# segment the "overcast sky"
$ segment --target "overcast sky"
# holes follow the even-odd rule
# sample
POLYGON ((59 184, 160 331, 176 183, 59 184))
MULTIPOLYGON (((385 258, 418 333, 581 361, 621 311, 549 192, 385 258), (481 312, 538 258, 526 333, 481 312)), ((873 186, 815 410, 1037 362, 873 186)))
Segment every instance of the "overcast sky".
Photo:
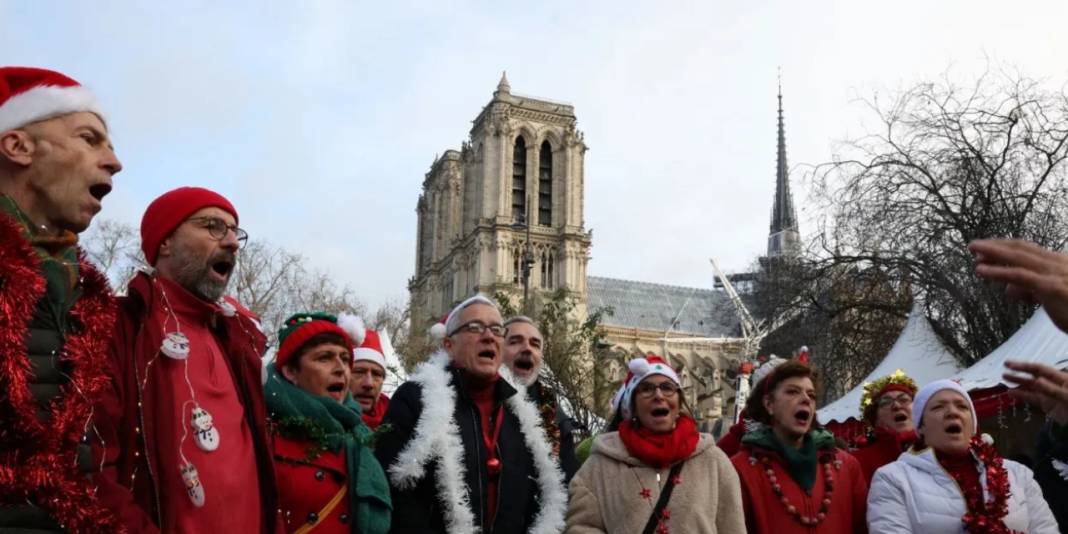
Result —
POLYGON ((1060 88, 1068 78, 1066 2, 906 1, 721 1, 355 2, 77 2, 0 0, 0 64, 44 66, 64 71, 95 90, 105 105, 119 155, 125 166, 101 216, 138 225, 143 208, 157 195, 180 185, 208 186, 231 198, 250 234, 297 252, 356 291, 372 308, 388 300, 406 300, 406 281, 413 274, 416 224, 414 211, 422 180, 436 154, 459 147, 505 69, 514 92, 573 103, 587 143, 585 224, 595 232, 588 274, 710 288, 713 277, 707 258, 714 257, 729 271, 743 270, 765 248, 774 183, 777 68, 782 68, 788 149, 803 234, 811 217, 800 180, 807 166, 831 159, 837 141, 861 133, 871 118, 857 100, 950 73, 965 80, 980 75, 993 60, 1060 88))

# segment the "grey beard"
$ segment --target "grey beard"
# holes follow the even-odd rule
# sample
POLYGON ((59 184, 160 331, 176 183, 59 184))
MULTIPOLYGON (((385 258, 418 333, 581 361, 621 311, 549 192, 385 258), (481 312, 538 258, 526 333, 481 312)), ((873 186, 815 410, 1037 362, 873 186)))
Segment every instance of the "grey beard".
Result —
POLYGON ((538 380, 540 372, 540 366, 534 369, 533 369, 529 376, 521 376, 513 370, 512 373, 516 380, 525 387, 530 387, 538 380))
POLYGON ((176 282, 186 289, 202 299, 209 302, 214 302, 223 296, 228 285, 228 281, 220 284, 210 279, 209 274, 211 266, 198 266, 192 263, 187 263, 180 268, 176 274, 176 282))

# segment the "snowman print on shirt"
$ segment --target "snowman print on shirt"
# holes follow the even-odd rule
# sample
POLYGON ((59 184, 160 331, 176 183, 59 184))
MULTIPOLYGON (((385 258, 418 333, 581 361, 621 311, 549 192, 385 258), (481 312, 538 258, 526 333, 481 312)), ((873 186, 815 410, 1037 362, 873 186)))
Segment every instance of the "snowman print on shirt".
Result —
POLYGON ((208 452, 214 451, 219 447, 220 441, 220 435, 217 428, 213 426, 213 418, 207 410, 195 405, 192 409, 191 418, 191 423, 195 444, 202 450, 208 452))
POLYGON ((181 475, 186 487, 187 494, 195 507, 203 507, 205 502, 205 494, 204 489, 200 481, 198 472, 194 465, 189 462, 181 466, 181 475))
POLYGON ((183 360, 188 357, 190 350, 190 343, 188 338, 182 332, 172 332, 165 335, 161 345, 161 351, 167 356, 173 359, 179 360, 183 360))

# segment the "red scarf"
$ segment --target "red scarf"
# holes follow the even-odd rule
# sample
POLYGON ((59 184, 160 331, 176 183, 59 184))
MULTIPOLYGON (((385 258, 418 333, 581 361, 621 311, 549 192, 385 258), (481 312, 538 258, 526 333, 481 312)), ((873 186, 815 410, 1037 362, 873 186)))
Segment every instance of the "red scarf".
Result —
POLYGON ((363 411, 361 417, 365 424, 372 430, 376 430, 381 423, 384 416, 387 410, 389 402, 389 398, 384 394, 380 394, 378 399, 374 404, 371 410, 367 411, 363 411))
POLYGON ((656 433, 647 428, 632 424, 630 420, 626 420, 621 423, 618 433, 629 453, 646 464, 656 468, 669 466, 690 456, 696 448, 699 438, 695 422, 692 418, 686 415, 679 415, 675 429, 667 433, 656 433))

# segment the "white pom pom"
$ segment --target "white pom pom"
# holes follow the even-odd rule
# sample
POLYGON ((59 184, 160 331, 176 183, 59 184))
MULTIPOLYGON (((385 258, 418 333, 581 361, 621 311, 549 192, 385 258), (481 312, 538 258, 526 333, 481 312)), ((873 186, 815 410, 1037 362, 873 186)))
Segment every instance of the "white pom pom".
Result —
POLYGON ((991 446, 994 444, 994 440, 992 436, 991 435, 987 433, 983 433, 982 435, 981 433, 981 440, 986 444, 991 446))
POLYGON ((363 320, 358 316, 353 314, 343 313, 338 316, 337 325, 350 336, 355 346, 361 345, 366 337, 366 327, 363 320))
POLYGON ((429 330, 429 336, 432 343, 436 344, 441 342, 445 338, 446 332, 446 328, 444 324, 439 322, 433 325, 429 330))
POLYGON ((644 377, 647 373, 648 375, 649 367, 648 361, 644 358, 637 358, 630 360, 628 367, 631 373, 636 377, 644 377))

